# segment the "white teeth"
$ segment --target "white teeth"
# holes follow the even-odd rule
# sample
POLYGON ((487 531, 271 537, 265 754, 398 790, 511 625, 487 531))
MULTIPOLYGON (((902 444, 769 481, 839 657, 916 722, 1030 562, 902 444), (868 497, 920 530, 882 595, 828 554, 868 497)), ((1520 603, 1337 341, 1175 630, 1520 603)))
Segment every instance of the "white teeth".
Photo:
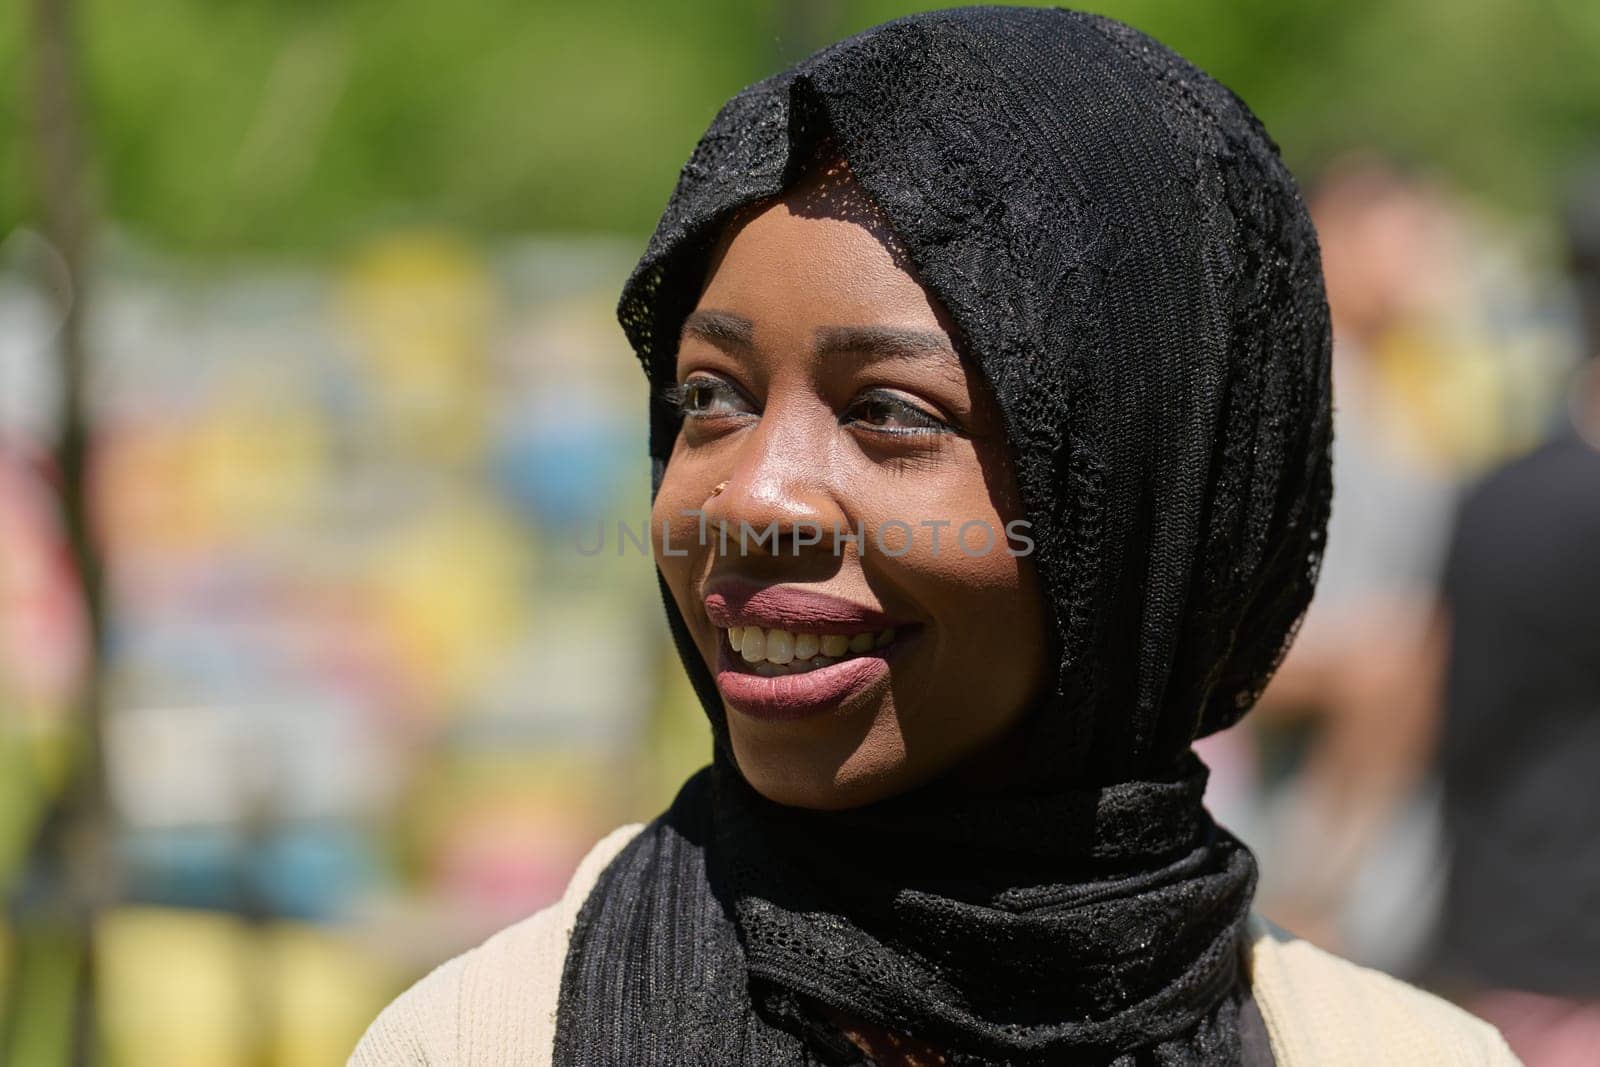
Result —
POLYGON ((876 633, 832 634, 797 633, 779 629, 765 629, 756 626, 736 627, 727 628, 727 638, 730 648, 739 654, 756 673, 768 676, 796 673, 831 665, 849 654, 859 654, 886 647, 895 640, 895 630, 891 626, 876 633))
POLYGON ((795 639, 792 633, 782 630, 770 630, 766 632, 765 651, 765 656, 768 661, 775 664, 788 664, 794 657, 794 651, 795 639))
POLYGON ((843 635, 833 634, 828 634, 821 637, 819 646, 819 650, 822 655, 835 658, 843 656, 849 649, 849 638, 843 635))

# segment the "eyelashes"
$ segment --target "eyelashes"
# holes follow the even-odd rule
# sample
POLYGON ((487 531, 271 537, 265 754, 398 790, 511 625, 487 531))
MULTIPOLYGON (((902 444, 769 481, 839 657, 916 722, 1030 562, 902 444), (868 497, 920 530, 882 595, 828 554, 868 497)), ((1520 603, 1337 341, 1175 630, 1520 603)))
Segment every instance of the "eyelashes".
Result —
POLYGON ((657 391, 657 395, 661 402, 677 411, 680 415, 684 414, 684 404, 687 392, 685 386, 680 383, 661 387, 657 391))
POLYGON ((754 413, 754 409, 736 388, 722 380, 705 375, 691 375, 684 383, 665 387, 660 392, 662 399, 671 406, 684 418, 707 418, 719 415, 754 413), (714 411, 711 405, 719 401, 733 408, 742 406, 742 410, 714 411))
MULTIPOLYGON (((852 425, 872 434, 903 437, 949 434, 966 436, 960 429, 895 390, 880 387, 867 390, 854 398, 839 419, 841 425, 852 425)), ((696 373, 682 383, 664 386, 657 395, 684 420, 706 420, 745 415, 759 415, 755 405, 734 385, 720 378, 696 373)))
POLYGON ((847 409, 846 416, 856 414, 855 422, 874 432, 901 435, 919 435, 931 433, 956 433, 955 428, 942 419, 925 411, 919 406, 887 390, 875 389, 865 393, 847 409), (887 424, 890 419, 899 420, 897 425, 887 424))

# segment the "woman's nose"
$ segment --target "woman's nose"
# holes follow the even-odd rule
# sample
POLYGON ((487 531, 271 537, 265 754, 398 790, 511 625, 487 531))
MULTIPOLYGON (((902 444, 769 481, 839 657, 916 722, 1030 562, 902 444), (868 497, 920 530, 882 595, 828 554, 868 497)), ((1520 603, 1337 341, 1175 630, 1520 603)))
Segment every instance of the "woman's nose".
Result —
POLYGON ((725 542, 731 555, 761 555, 802 555, 828 549, 834 542, 834 529, 848 526, 828 479, 829 464, 825 453, 830 435, 787 428, 766 418, 740 440, 732 465, 722 472, 721 491, 714 491, 703 506, 707 534, 717 546, 725 542))

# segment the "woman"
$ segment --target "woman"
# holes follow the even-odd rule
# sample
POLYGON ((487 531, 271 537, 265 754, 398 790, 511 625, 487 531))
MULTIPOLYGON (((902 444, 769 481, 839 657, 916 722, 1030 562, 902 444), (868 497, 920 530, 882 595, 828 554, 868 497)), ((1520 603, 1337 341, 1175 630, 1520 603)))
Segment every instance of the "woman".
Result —
POLYGON ((650 825, 619 829, 588 855, 562 901, 428 976, 373 1025, 353 1063, 761 1064, 1513 1063, 1495 1032, 1439 1001, 1272 932, 1250 914, 1255 861, 1200 805, 1206 775, 1188 745, 1246 712, 1279 660, 1312 592, 1330 495, 1327 317, 1313 232, 1274 146, 1240 101, 1168 50, 1118 22, 1063 10, 966 8, 902 18, 832 46, 731 99, 698 145, 620 304, 620 319, 650 378, 655 550, 670 627, 712 724, 714 759, 650 825))

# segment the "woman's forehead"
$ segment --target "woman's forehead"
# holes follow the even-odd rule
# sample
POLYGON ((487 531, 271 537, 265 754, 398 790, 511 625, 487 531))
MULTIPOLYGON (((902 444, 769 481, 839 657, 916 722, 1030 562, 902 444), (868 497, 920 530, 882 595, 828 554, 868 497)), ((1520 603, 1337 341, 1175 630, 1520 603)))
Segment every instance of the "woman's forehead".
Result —
POLYGON ((877 332, 890 342, 899 336, 919 349, 955 354, 957 334, 953 320, 916 274, 902 244, 877 206, 851 177, 842 160, 813 166, 779 198, 748 206, 729 220, 710 259, 695 310, 681 326, 679 342, 694 335, 714 341, 735 339, 730 322, 746 342, 767 332, 814 333, 820 346, 838 348, 840 336, 877 332))
POLYGON ((769 217, 774 213, 785 213, 791 218, 825 221, 850 225, 871 236, 896 267, 908 274, 916 274, 906 244, 894 230, 886 214, 854 176, 846 159, 825 140, 822 146, 811 155, 794 180, 777 196, 744 204, 732 212, 720 231, 709 260, 708 280, 728 248, 753 221, 769 217))

